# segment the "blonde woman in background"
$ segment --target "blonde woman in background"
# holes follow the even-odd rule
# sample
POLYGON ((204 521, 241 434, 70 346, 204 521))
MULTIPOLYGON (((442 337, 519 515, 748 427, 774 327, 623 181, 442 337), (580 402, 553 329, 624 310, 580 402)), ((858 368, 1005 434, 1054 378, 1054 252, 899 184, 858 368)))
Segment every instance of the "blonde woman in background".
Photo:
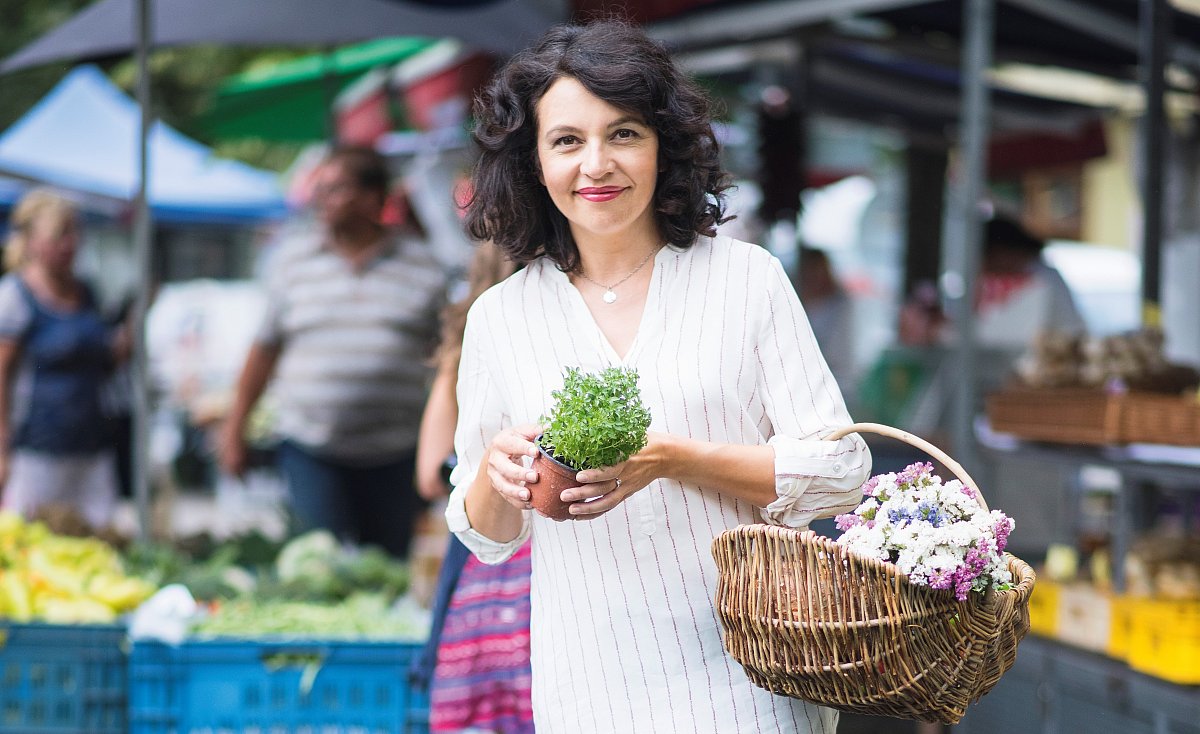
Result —
POLYGON ((92 289, 75 275, 74 262, 80 239, 78 212, 71 202, 50 190, 38 189, 29 192, 14 208, 9 224, 10 236, 4 254, 9 272, 0 283, 0 507, 29 516, 48 503, 73 506, 94 528, 109 524, 117 498, 117 481, 110 425, 100 406, 100 387, 115 365, 129 354, 128 334, 108 328, 100 312, 92 289))

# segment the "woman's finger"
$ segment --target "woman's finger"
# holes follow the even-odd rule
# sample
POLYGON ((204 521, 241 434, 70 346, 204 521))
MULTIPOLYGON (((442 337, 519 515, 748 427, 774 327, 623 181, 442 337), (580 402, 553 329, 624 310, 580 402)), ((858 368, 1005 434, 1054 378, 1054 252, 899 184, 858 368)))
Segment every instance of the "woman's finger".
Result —
POLYGON ((575 489, 583 492, 568 490, 563 493, 580 498, 573 500, 569 510, 574 518, 578 520, 588 520, 597 518, 617 506, 636 491, 637 487, 627 487, 622 479, 618 478, 598 484, 586 485, 575 489), (593 488, 605 490, 602 492, 592 492, 593 488))
POLYGON ((488 470, 488 476, 493 488, 506 502, 520 509, 528 509, 530 494, 528 489, 521 484, 510 480, 494 464, 490 464, 488 470))
POLYGON ((537 433, 532 436, 528 435, 530 429, 527 425, 504 430, 497 434, 492 443, 493 448, 504 453, 509 456, 536 456, 536 445, 532 442, 537 433))
POLYGON ((622 462, 622 463, 609 467, 585 470, 577 474, 576 480, 583 484, 587 484, 603 482, 608 482, 620 477, 625 470, 628 462, 622 462))

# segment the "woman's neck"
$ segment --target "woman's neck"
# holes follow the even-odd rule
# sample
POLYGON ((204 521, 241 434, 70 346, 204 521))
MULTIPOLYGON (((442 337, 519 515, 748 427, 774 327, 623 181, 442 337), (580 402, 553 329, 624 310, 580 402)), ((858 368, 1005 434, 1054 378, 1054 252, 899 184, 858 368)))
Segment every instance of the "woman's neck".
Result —
POLYGON ((58 306, 71 307, 78 304, 80 297, 79 283, 71 271, 61 271, 49 268, 35 262, 29 264, 22 270, 22 274, 30 287, 40 298, 58 306))
POLYGON ((602 283, 612 282, 624 277, 643 264, 663 246, 662 240, 655 234, 605 239, 593 238, 575 239, 581 261, 577 270, 602 283))

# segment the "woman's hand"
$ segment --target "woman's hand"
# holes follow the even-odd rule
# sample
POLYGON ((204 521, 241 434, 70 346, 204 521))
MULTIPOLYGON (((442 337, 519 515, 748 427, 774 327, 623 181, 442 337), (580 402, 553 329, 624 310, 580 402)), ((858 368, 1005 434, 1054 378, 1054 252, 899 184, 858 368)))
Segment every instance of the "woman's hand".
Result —
POLYGON ((492 488, 510 505, 521 510, 531 509, 530 492, 526 487, 525 482, 537 482, 537 473, 525 467, 521 461, 524 456, 536 457, 537 449, 534 441, 543 428, 535 424, 526 424, 503 430, 493 438, 488 450, 487 463, 487 475, 492 488))
POLYGON ((658 478, 668 475, 665 465, 670 436, 666 434, 651 432, 647 434, 647 446, 626 461, 611 467, 581 471, 577 476, 581 486, 564 490, 560 499, 572 503, 569 510, 575 520, 589 520, 597 518, 614 508, 658 478))
POLYGON ((425 500, 431 502, 446 496, 451 489, 448 484, 444 481, 439 467, 437 472, 425 472, 418 475, 416 485, 417 493, 425 500))

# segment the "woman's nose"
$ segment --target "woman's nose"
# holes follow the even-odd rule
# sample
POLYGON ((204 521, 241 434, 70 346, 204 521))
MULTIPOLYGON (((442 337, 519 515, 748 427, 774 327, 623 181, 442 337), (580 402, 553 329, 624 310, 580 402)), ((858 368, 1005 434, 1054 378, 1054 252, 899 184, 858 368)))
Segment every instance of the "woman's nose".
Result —
POLYGON ((590 178, 601 178, 610 172, 612 167, 612 160, 607 146, 601 143, 588 146, 585 151, 582 172, 590 178))

